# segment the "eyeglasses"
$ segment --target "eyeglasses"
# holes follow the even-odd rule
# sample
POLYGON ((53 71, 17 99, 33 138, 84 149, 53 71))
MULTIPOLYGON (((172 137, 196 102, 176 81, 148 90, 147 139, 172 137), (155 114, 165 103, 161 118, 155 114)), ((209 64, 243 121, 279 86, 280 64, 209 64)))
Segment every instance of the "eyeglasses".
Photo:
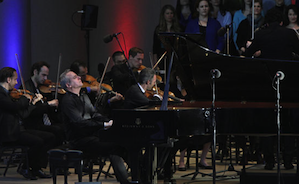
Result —
POLYGON ((126 59, 122 60, 116 61, 116 63, 122 63, 126 62, 126 59))

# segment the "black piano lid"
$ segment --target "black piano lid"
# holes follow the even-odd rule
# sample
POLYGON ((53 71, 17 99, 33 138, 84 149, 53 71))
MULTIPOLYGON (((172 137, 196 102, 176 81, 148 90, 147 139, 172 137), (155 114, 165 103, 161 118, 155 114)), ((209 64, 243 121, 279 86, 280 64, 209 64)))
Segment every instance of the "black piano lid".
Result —
POLYGON ((298 61, 249 58, 225 55, 226 54, 218 54, 198 44, 197 40, 201 38, 201 35, 180 33, 159 33, 160 37, 175 37, 178 39, 170 39, 175 41, 164 42, 176 52, 178 56, 175 60, 175 64, 178 71, 178 74, 187 92, 191 97, 192 100, 201 101, 212 99, 211 78, 210 70, 217 69, 221 71, 221 77, 216 80, 216 101, 239 101, 262 102, 276 102, 276 91, 272 85, 277 86, 273 83, 273 79, 277 71, 281 71, 285 74, 285 78, 280 83, 281 102, 299 102, 299 87, 298 83, 299 75, 299 63, 298 61), (187 52, 182 52, 183 50, 187 52))

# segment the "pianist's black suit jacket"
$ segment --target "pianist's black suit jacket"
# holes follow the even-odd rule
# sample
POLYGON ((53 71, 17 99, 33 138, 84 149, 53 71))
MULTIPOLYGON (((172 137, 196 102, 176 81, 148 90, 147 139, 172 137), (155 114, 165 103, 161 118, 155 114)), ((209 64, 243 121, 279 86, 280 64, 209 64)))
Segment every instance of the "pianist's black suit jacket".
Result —
POLYGON ((124 108, 127 109, 132 109, 143 106, 148 105, 149 105, 150 101, 159 101, 159 98, 157 97, 153 97, 153 99, 149 100, 141 90, 138 85, 139 84, 136 84, 132 86, 127 90, 125 97, 124 108))

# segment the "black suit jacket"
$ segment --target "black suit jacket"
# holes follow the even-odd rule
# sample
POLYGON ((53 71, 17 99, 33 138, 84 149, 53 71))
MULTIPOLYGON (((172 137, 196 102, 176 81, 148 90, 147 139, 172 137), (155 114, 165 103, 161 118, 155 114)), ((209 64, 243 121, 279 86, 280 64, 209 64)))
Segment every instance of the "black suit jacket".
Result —
POLYGON ((0 142, 12 142, 17 141, 21 130, 20 119, 20 117, 26 117, 34 107, 32 106, 29 107, 29 101, 26 97, 22 96, 16 101, 12 100, 8 93, 5 90, 1 85, 0 87, 0 138, 0 142))
POLYGON ((293 52, 297 54, 299 54, 299 41, 297 36, 294 30, 286 28, 281 26, 277 23, 272 23, 270 26, 257 32, 256 31, 255 37, 252 43, 247 50, 245 54, 247 57, 251 57, 256 51, 261 50, 261 58, 273 59, 292 60, 293 58, 293 52))
POLYGON ((138 85, 139 84, 134 84, 136 85, 131 86, 126 93, 125 97, 124 108, 127 109, 132 109, 143 106, 149 105, 150 101, 157 101, 160 99, 156 97, 153 97, 153 99, 149 100, 141 90, 138 85))
POLYGON ((125 95, 127 90, 133 85, 137 83, 138 72, 136 71, 133 75, 126 63, 119 65, 114 65, 111 70, 113 79, 113 90, 124 95, 125 95), (135 79, 136 77, 136 81, 135 79))
MULTIPOLYGON (((23 120, 24 126, 25 128, 30 129, 38 129, 41 127, 39 126, 44 126, 43 118, 43 114, 48 113, 50 109, 50 106, 45 102, 43 103, 40 101, 35 104, 36 107, 38 107, 33 110, 32 111, 28 117, 23 120)), ((30 79, 25 82, 25 86, 26 90, 28 90, 32 93, 38 93, 36 87, 35 87, 33 82, 30 77, 30 79)))

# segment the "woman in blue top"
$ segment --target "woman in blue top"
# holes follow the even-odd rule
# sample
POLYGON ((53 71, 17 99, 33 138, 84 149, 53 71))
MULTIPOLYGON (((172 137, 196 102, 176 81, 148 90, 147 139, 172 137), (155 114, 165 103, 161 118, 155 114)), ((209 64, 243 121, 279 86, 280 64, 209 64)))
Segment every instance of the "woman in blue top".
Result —
POLYGON ((202 46, 207 46, 209 49, 219 53, 223 50, 224 46, 224 37, 217 34, 218 31, 221 27, 220 23, 216 20, 211 17, 210 16, 210 5, 208 0, 197 0, 195 4, 197 16, 198 18, 193 19, 189 21, 185 31, 187 33, 195 33, 202 34, 205 38, 206 45, 202 46))
POLYGON ((176 13, 179 20, 180 26, 181 24, 182 31, 185 31, 185 29, 189 21, 190 19, 191 21, 193 14, 194 16, 194 4, 192 0, 178 0, 177 2, 176 9, 176 13))

